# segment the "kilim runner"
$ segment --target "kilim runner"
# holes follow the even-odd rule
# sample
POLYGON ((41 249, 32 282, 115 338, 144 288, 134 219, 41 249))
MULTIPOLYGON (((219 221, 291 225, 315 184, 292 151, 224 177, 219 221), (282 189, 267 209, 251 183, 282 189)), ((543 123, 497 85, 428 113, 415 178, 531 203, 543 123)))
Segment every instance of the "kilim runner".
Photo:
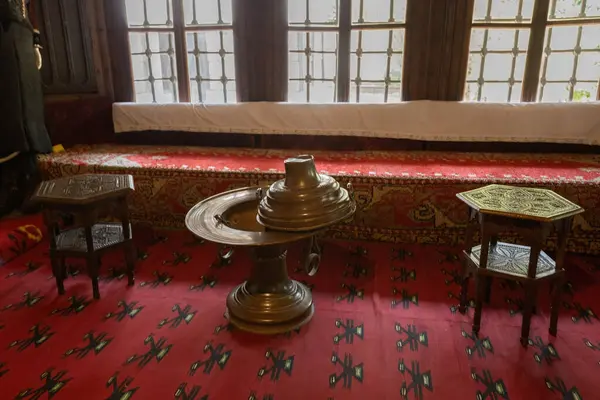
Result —
POLYGON ((471 334, 472 308, 465 317, 457 312, 459 249, 413 245, 401 247, 388 244, 345 242, 326 242, 321 270, 311 279, 298 270, 298 249, 289 253, 289 270, 313 289, 317 314, 307 327, 271 338, 235 331, 223 316, 226 293, 248 275, 249 258, 242 250, 237 251, 230 265, 215 264, 216 246, 193 239, 188 232, 169 231, 151 245, 140 245, 135 287, 127 287, 120 253, 106 256, 102 264, 101 300, 93 301, 90 282, 81 265, 70 263, 70 276, 65 282, 67 294, 58 297, 44 242, 0 267, 0 399, 177 399, 270 400, 317 399, 597 399, 600 370, 600 296, 600 264, 593 258, 570 257, 557 338, 549 337, 548 290, 541 290, 538 309, 533 321, 529 348, 523 349, 519 343, 523 293, 519 287, 500 280, 494 282, 491 305, 485 305, 479 338, 471 334))

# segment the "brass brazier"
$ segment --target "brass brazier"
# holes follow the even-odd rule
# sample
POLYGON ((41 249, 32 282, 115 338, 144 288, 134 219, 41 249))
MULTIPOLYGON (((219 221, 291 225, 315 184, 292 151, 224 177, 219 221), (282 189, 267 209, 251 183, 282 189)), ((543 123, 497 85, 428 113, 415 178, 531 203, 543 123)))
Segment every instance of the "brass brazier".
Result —
POLYGON ((356 209, 350 184, 346 190, 332 177, 318 173, 312 155, 302 155, 285 160, 285 178, 274 183, 269 188, 253 187, 232 190, 205 199, 192 208, 186 216, 186 226, 196 236, 225 246, 248 247, 252 256, 253 264, 249 279, 231 291, 226 300, 226 316, 233 325, 242 330, 263 334, 274 334, 286 332, 306 324, 314 315, 314 305, 310 290, 304 285, 289 278, 286 263, 288 244, 305 239, 309 244, 303 263, 309 276, 316 273, 320 262, 320 250, 315 235, 327 227, 352 217, 356 209))

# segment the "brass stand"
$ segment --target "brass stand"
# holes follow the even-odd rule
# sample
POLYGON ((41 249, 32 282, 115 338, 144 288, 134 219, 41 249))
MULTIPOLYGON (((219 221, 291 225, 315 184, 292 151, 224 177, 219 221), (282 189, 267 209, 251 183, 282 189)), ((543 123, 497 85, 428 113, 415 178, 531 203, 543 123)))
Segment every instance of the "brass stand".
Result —
POLYGON ((186 216, 186 227, 198 237, 229 247, 248 247, 252 250, 253 263, 250 278, 231 292, 226 299, 226 316, 232 325, 244 331, 260 334, 276 334, 288 332, 305 324, 311 319, 314 313, 312 294, 306 286, 289 278, 286 265, 287 249, 290 243, 307 240, 308 245, 301 263, 309 277, 318 271, 321 258, 321 249, 316 236, 327 227, 349 218, 355 213, 356 207, 350 184, 346 190, 330 176, 317 174, 313 156, 303 155, 285 161, 286 178, 273 183, 267 191, 262 187, 242 188, 232 190, 204 199, 191 209, 186 216))
POLYGON ((287 245, 277 245, 254 247, 252 250, 253 264, 250 276, 248 280, 234 289, 228 296, 226 303, 227 307, 227 317, 233 325, 245 331, 260 334, 275 334, 288 332, 305 324, 311 319, 314 313, 314 307, 311 292, 306 286, 289 278, 286 265, 287 251, 287 245))

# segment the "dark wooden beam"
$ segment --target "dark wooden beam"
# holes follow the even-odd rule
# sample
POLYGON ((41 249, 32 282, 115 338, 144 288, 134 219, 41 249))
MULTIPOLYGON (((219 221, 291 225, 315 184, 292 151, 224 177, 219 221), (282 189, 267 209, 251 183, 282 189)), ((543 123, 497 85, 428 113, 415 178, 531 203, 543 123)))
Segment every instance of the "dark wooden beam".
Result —
POLYGON ((127 19, 126 6, 124 0, 105 0, 104 8, 108 41, 110 48, 110 53, 111 69, 113 78, 114 98, 115 102, 129 102, 134 101, 133 75, 130 56, 128 26, 127 19))
POLYGON ((190 80, 188 66, 188 57, 186 39, 184 9, 183 0, 173 0, 173 13, 175 53, 176 59, 178 93, 180 102, 190 102, 190 80))
POLYGON ((523 88, 521 101, 526 102, 535 102, 537 96, 544 45, 544 41, 550 0, 537 0, 534 5, 531 30, 522 87, 523 88))
POLYGON ((474 4, 474 0, 408 0, 407 15, 407 25, 405 45, 403 79, 403 100, 424 100, 457 101, 462 100, 465 84, 469 52, 468 48, 469 44, 474 4))
POLYGON ((429 60, 428 51, 430 44, 430 17, 433 10, 433 0, 408 0, 407 6, 406 19, 405 46, 403 60, 403 72, 402 97, 404 101, 427 99, 428 65, 429 60))
POLYGON ((350 75, 351 53, 351 39, 352 9, 351 0, 340 0, 338 20, 339 20, 338 49, 337 89, 336 97, 338 102, 348 102, 350 97, 350 75))
POLYGON ((238 101, 243 102, 266 101, 286 101, 288 86, 288 18, 287 1, 279 0, 233 0, 233 23, 235 62, 235 73, 238 101))
POLYGON ((444 46, 445 58, 446 62, 442 70, 438 100, 459 101, 463 99, 465 89, 469 56, 469 47, 471 32, 471 24, 473 16, 474 0, 454 0, 449 2, 449 6, 446 10, 445 29, 444 28, 446 42, 444 46))

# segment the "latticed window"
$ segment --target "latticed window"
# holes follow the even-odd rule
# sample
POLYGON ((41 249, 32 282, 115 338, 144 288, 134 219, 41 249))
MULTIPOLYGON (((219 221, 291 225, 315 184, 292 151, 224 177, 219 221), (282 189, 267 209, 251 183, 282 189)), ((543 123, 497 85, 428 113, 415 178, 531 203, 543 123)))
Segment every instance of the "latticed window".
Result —
POLYGON ((289 24, 289 80, 288 97, 289 101, 322 103, 326 102, 345 101, 369 103, 396 102, 401 101, 401 85, 406 7, 407 0, 288 0, 289 24))
POLYGON ((133 76, 136 101, 143 103, 166 103, 184 101, 215 103, 228 103, 236 101, 232 24, 231 0, 126 0, 133 76))
POLYGON ((550 5, 543 47, 543 59, 539 84, 538 101, 582 101, 600 99, 599 85, 600 75, 600 0, 553 0, 550 5))
POLYGON ((476 0, 474 10, 470 44, 470 52, 464 100, 501 102, 536 101, 577 101, 594 100, 600 96, 598 85, 600 77, 600 0, 476 0))

